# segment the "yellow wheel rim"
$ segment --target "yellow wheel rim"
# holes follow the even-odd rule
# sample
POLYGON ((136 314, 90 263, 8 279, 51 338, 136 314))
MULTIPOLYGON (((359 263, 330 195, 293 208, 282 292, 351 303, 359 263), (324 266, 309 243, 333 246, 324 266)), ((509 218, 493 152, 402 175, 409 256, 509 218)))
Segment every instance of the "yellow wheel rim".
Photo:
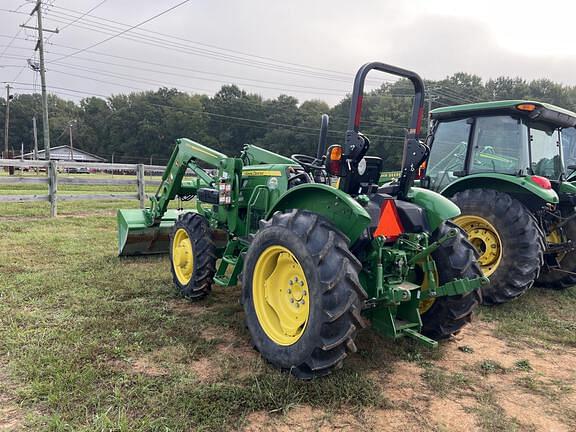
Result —
POLYGON ((480 255, 478 261, 485 276, 489 276, 495 272, 501 261, 503 253, 503 249, 501 240, 497 231, 493 225, 485 219, 476 215, 463 215, 454 219, 454 222, 462 228, 468 235, 468 239, 476 249, 480 255))
MULTIPOLYGON (((425 314, 433 305, 436 300, 437 299, 432 297, 425 300, 421 301, 418 308, 421 315, 425 314)), ((424 273, 424 277, 421 283, 421 291, 424 292, 429 289, 429 278, 427 273, 424 273)), ((435 277, 437 286, 439 283, 439 277, 437 271, 435 271, 435 277)))
POLYGON ((175 232, 172 248, 172 264, 178 281, 183 285, 187 285, 191 280, 194 267, 194 260, 192 244, 186 229, 180 228, 175 232))
MULTIPOLYGON (((553 244, 559 244, 563 242, 563 237, 561 232, 558 229, 553 231, 546 237, 548 243, 553 244)), ((566 255, 566 253, 560 253, 556 256, 557 262, 561 262, 566 255)))
POLYGON ((252 286, 253 301, 257 317, 262 328, 268 337, 279 345, 288 346, 298 341, 304 332, 309 318, 310 308, 310 298, 308 285, 303 268, 293 254, 283 246, 275 245, 267 248, 259 257, 255 265, 252 286))

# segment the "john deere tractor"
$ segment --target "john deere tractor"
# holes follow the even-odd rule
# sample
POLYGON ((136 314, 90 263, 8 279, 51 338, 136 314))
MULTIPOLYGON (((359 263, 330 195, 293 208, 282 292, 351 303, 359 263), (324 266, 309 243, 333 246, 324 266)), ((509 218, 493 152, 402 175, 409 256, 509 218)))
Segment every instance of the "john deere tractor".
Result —
POLYGON ((449 198, 460 207, 462 214, 454 218, 454 222, 464 229, 480 254, 479 261, 485 275, 490 277, 490 285, 483 287, 484 303, 497 304, 516 298, 535 283, 554 289, 562 289, 576 284, 576 187, 567 180, 566 171, 573 171, 566 166, 563 148, 571 148, 568 141, 574 139, 575 113, 544 103, 521 100, 469 104, 436 109, 431 112, 432 126, 428 141, 432 151, 422 174, 422 185, 449 198))
POLYGON ((213 284, 226 287, 242 284, 241 301, 253 344, 271 364, 306 379, 327 374, 341 365, 347 354, 356 350, 355 341, 356 332, 370 322, 374 331, 393 339, 408 336, 430 346, 460 330, 470 319, 473 310, 480 300, 478 288, 488 283, 476 262, 474 249, 460 229, 447 220, 459 215, 459 209, 447 199, 432 191, 413 187, 414 173, 411 167, 419 165, 427 156, 428 148, 418 140, 424 90, 423 83, 418 74, 381 63, 368 63, 356 75, 350 119, 343 146, 331 146, 325 153, 327 120, 324 116, 319 153, 315 156, 297 155, 288 158, 248 144, 238 157, 230 157, 188 139, 179 139, 157 192, 151 199, 150 208, 143 210, 118 210, 120 256, 169 251, 174 285, 185 296, 195 301, 208 295, 213 284), (414 106, 405 142, 404 169, 398 186, 380 191, 377 184, 382 165, 381 158, 367 156, 370 141, 359 132, 362 95, 366 75, 373 69, 409 78, 415 89, 414 106), (195 211, 168 210, 169 202, 176 199, 188 200, 195 197, 195 211), (340 176, 339 189, 329 185, 329 176, 340 176))

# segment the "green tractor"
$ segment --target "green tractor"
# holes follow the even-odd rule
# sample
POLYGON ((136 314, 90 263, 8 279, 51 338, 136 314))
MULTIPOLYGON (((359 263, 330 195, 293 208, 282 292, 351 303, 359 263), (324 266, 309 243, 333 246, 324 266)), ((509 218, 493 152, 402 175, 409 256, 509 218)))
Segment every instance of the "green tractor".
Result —
POLYGON ((208 295, 213 284, 226 287, 242 284, 241 301, 254 346, 272 365, 305 379, 325 375, 341 365, 345 357, 355 350, 356 332, 370 322, 375 332, 393 339, 409 336, 431 347, 437 346, 436 339, 448 338, 470 321, 473 310, 480 301, 479 288, 488 283, 475 260, 476 252, 460 229, 447 220, 460 214, 458 208, 447 199, 432 191, 413 187, 414 173, 409 167, 419 165, 428 153, 427 147, 418 140, 424 92, 423 82, 416 73, 380 63, 368 63, 356 75, 349 126, 343 146, 332 146, 326 151, 327 116, 323 118, 319 150, 317 156, 295 155, 288 158, 248 144, 238 157, 229 157, 188 139, 179 139, 150 208, 143 210, 118 210, 119 255, 130 255, 169 252, 174 284, 184 297, 196 300, 208 295), (399 185, 392 190, 380 190, 377 185, 383 159, 366 155, 370 142, 359 131, 362 94, 367 73, 374 69, 408 78, 415 87, 414 105, 405 144, 404 170, 399 185), (196 198, 195 211, 168 210, 169 202, 176 199, 187 200, 196 198), (329 185, 330 176, 340 176, 339 188, 329 185))
MULTIPOLYGON (((482 288, 484 304, 499 304, 518 297, 535 283, 554 289, 562 289, 576 284, 576 188, 568 179, 564 153, 574 139, 575 113, 548 104, 522 100, 513 100, 470 104, 440 108, 431 111, 432 127, 427 141, 432 150, 420 173, 421 185, 451 199, 463 212, 453 220, 464 229, 480 254, 479 262, 485 275, 490 278, 490 284, 482 288)), ((573 172, 576 166, 569 165, 573 172)))

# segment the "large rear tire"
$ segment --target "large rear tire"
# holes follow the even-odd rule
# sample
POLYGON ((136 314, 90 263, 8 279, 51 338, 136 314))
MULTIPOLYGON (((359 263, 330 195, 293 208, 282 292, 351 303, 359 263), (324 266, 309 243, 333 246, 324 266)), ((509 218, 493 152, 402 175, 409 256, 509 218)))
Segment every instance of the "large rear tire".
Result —
POLYGON ((192 300, 202 299, 210 293, 216 266, 216 251, 210 228, 206 219, 198 213, 190 212, 180 215, 173 227, 170 236, 170 251, 171 269, 174 285, 183 296, 192 300))
POLYGON ((246 254, 243 275, 242 301, 246 316, 246 322, 254 345, 264 358, 277 368, 290 371, 295 376, 304 379, 322 376, 341 366, 348 353, 357 351, 354 341, 358 329, 366 325, 360 314, 363 303, 367 296, 357 279, 361 264, 349 250, 347 238, 328 221, 316 214, 301 209, 285 213, 276 212, 270 221, 261 221, 261 228, 255 236, 246 254))
POLYGON ((543 262, 544 236, 531 212, 521 203, 508 194, 488 189, 471 189, 455 194, 451 199, 460 207, 462 214, 453 220, 467 232, 470 241, 480 253, 478 260, 484 274, 490 278, 490 284, 482 288, 483 303, 489 305, 501 304, 516 298, 526 292, 534 283, 538 276, 543 262))
MULTIPOLYGON (((576 249, 565 254, 557 258, 561 267, 559 270, 555 269, 548 269, 544 266, 540 275, 537 281, 537 285, 550 289, 557 290, 562 290, 576 285, 576 275, 565 272, 576 272, 576 249)), ((555 235, 549 237, 548 240, 554 243, 563 242, 569 240, 576 244, 576 219, 571 219, 563 228, 563 233, 554 233, 555 235)), ((568 217, 572 215, 570 214, 562 216, 568 217)))
MULTIPOLYGON (((440 285, 459 279, 468 278, 472 279, 482 276, 482 272, 476 260, 478 255, 475 249, 467 240, 463 230, 451 222, 446 221, 431 235, 431 242, 436 241, 446 235, 450 229, 456 229, 458 234, 443 243, 432 255, 437 267, 438 279, 440 285)), ((474 311, 481 302, 480 289, 462 295, 438 297, 421 312, 421 318, 423 323, 422 334, 437 340, 446 339, 457 333, 467 324, 471 322, 474 311)))

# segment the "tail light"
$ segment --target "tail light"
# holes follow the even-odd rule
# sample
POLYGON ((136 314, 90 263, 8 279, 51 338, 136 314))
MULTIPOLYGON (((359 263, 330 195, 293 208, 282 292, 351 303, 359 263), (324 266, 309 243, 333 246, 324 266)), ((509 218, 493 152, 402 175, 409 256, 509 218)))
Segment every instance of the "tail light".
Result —
POLYGON ((530 177, 531 181, 535 183, 542 188, 548 190, 552 189, 552 186, 550 180, 544 177, 535 175, 530 177))
POLYGON ((327 170, 330 175, 341 176, 342 170, 342 147, 339 145, 333 145, 328 148, 327 153, 327 160, 326 162, 327 166, 327 170))
POLYGON ((396 240, 404 231, 395 203, 394 199, 387 199, 382 206, 381 209, 379 221, 376 229, 374 233, 374 237, 383 236, 388 240, 396 240))
POLYGON ((427 165, 427 161, 424 161, 419 167, 415 179, 417 180, 421 180, 425 175, 427 165))

